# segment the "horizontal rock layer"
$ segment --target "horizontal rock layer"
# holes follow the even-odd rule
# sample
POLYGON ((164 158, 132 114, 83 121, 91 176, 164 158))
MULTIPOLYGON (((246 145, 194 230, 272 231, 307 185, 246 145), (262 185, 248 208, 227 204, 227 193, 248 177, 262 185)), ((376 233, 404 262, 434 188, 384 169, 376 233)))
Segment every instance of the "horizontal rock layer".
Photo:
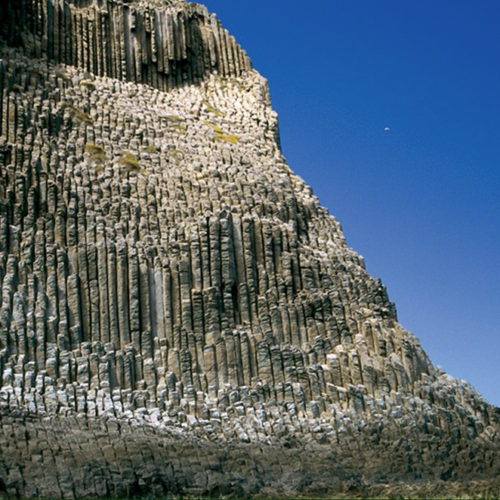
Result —
POLYGON ((63 416, 37 417, 18 414, 14 411, 8 415, 0 413, 3 423, 0 436, 3 454, 0 464, 0 473, 4 494, 14 497, 20 493, 29 498, 178 497, 273 498, 332 498, 376 498, 434 498, 438 496, 448 498, 497 498, 500 485, 499 477, 484 478, 484 466, 497 460, 497 450, 493 447, 487 450, 484 442, 478 440, 467 443, 450 434, 435 435, 389 423, 383 427, 368 425, 353 432, 347 432, 337 441, 320 444, 303 431, 266 442, 245 443, 237 439, 218 441, 199 428, 183 433, 133 420, 63 416))
POLYGON ((446 376, 432 365, 417 340, 400 326, 382 283, 367 274, 362 258, 346 245, 340 226, 319 203, 305 183, 291 172, 280 152, 276 114, 271 109, 266 81, 252 69, 245 55, 205 8, 193 4, 83 1, 68 3, 32 0, 19 11, 9 5, 12 27, 20 15, 25 23, 2 33, 17 49, 4 44, 0 50, 0 394, 0 495, 27 497, 157 495, 341 494, 422 492, 434 482, 444 494, 474 478, 481 494, 498 485, 499 411, 486 403, 469 385, 446 376), (71 28, 72 50, 56 49, 71 28), (294 464, 286 484, 281 480, 287 465, 294 464), (400 484, 391 491, 387 481, 400 484), (195 455, 193 442, 201 443, 195 455))

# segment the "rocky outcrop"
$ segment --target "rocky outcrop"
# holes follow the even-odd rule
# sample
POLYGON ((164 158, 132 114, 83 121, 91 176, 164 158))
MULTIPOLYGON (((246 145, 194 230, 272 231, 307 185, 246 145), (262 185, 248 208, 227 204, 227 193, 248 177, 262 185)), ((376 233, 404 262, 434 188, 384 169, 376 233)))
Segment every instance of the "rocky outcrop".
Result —
POLYGON ((489 495, 499 487, 499 410, 488 405, 469 385, 446 376, 432 365, 416 339, 402 329, 382 283, 367 274, 362 258, 346 245, 339 223, 321 207, 308 186, 291 172, 280 152, 276 114, 271 109, 266 81, 253 70, 243 51, 203 6, 181 2, 150 2, 25 0, 4 3, 0 71, 0 448, 0 496, 41 497, 163 495, 426 495, 430 487, 442 494, 489 495))
POLYGON ((238 76, 251 68, 251 63, 245 53, 223 27, 214 15, 210 15, 204 6, 193 3, 186 4, 183 0, 153 1, 77 0, 4 0, 0 6, 0 18, 6 21, 1 24, 0 33, 10 45, 23 45, 25 55, 75 66, 96 75, 145 83, 162 90, 170 89, 180 85, 199 82, 213 72, 225 77, 238 76))

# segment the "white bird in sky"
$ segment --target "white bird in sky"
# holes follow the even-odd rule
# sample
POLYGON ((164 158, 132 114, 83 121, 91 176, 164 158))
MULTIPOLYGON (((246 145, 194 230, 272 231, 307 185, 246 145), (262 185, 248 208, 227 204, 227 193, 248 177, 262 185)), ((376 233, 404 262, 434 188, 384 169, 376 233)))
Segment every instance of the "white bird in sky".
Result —
POLYGON ((390 131, 390 128, 389 127, 385 127, 384 130, 386 132, 390 131))

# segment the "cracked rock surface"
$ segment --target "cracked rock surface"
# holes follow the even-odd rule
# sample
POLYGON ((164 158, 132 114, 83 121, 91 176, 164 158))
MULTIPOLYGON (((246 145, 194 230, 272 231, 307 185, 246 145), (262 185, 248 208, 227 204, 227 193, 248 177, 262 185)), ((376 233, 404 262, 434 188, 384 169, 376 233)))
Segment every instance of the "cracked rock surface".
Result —
POLYGON ((289 169, 280 151, 276 114, 271 107, 266 81, 254 70, 244 51, 203 6, 182 1, 56 0, 6 0, 1 4, 0 88, 0 497, 249 496, 498 496, 500 492, 500 410, 489 405, 472 387, 441 372, 430 362, 418 341, 398 324, 395 309, 380 281, 368 276, 362 258, 346 245, 339 223, 319 203, 309 187, 289 169))

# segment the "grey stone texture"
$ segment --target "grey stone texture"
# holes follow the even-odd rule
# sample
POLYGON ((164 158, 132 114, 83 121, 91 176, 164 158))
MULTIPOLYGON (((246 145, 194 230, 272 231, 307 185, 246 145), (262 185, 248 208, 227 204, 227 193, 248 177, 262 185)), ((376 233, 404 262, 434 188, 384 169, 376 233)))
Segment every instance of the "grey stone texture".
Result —
POLYGON ((252 67, 243 50, 203 6, 182 1, 130 2, 114 0, 6 0, 1 7, 0 65, 0 497, 249 496, 500 496, 500 410, 491 406, 468 384, 451 378, 432 365, 416 339, 398 324, 394 307, 380 281, 368 275, 362 258, 346 245, 339 223, 321 206, 309 187, 289 169, 280 151, 276 113, 272 110, 266 81, 252 67))

